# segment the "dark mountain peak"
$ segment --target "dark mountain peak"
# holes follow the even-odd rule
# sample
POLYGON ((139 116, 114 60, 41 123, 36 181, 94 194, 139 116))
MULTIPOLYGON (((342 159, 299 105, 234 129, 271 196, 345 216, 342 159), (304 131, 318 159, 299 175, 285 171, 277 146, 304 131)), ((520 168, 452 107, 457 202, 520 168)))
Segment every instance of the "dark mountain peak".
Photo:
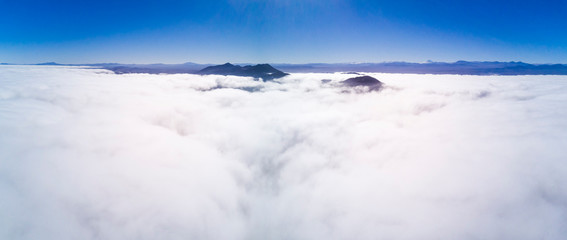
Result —
POLYGON ((378 80, 377 79, 370 76, 364 75, 365 76, 361 76, 350 78, 341 82, 344 86, 353 87, 360 87, 358 86, 364 87, 368 87, 369 92, 370 91, 376 91, 381 89, 383 84, 383 83, 378 80))
POLYGON ((262 68, 268 68, 275 69, 269 64, 258 64, 251 67, 262 68))
POLYGON ((229 63, 226 63, 222 65, 210 66, 198 71, 198 74, 207 75, 211 74, 224 75, 245 76, 257 78, 260 78, 264 81, 270 80, 288 75, 288 74, 276 69, 269 64, 265 64, 249 65, 242 67, 238 65, 233 65, 229 63))
POLYGON ((241 67, 240 66, 236 66, 229 63, 226 63, 222 65, 217 65, 206 67, 199 71, 198 73, 201 74, 206 75, 210 74, 229 75, 234 75, 232 74, 239 71, 241 67))
POLYGON ((269 64, 258 64, 254 66, 251 66, 256 69, 259 69, 273 71, 280 71, 276 69, 269 64))

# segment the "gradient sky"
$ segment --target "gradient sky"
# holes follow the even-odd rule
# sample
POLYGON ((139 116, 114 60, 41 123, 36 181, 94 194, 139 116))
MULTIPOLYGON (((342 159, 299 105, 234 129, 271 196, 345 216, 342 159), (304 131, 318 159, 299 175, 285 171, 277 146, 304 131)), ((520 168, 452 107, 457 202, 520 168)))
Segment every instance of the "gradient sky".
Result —
POLYGON ((21 0, 17 1, 0 0, 0 62, 29 63, 52 61, 63 63, 119 62, 124 63, 180 63, 189 61, 201 63, 247 62, 296 63, 323 62, 444 61, 473 60, 523 61, 533 63, 567 63, 567 0, 535 0, 521 1, 479 0, 475 1, 411 0, 384 1, 358 0, 354 1, 332 0, 271 0, 179 1, 173 0, 151 1, 144 0, 122 1, 21 0))

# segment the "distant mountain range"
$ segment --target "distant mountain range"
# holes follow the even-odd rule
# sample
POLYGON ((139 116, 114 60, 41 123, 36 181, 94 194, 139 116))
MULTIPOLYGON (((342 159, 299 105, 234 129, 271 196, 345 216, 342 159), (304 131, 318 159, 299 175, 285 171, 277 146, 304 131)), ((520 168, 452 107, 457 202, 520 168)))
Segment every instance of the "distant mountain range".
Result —
POLYGON ((452 63, 438 62, 418 63, 398 62, 376 63, 348 63, 326 64, 322 63, 310 64, 273 64, 277 68, 287 72, 343 72, 347 71, 366 72, 395 73, 432 74, 449 74, 472 75, 567 75, 567 65, 563 64, 531 64, 520 62, 479 62, 459 61, 452 63))
MULTIPOLYGON (((36 64, 39 65, 61 65, 98 67, 110 70, 118 74, 129 73, 149 73, 154 74, 165 73, 169 74, 178 73, 207 74, 235 75, 240 76, 250 76, 267 80, 283 76, 283 72, 298 73, 316 72, 320 73, 331 72, 369 72, 392 73, 438 74, 484 75, 567 75, 567 64, 532 64, 520 62, 491 62, 485 61, 481 62, 461 61, 451 63, 441 62, 414 63, 402 62, 368 63, 336 63, 332 64, 322 63, 300 64, 267 64, 251 65, 242 67, 238 65, 229 64, 218 65, 213 67, 209 64, 184 63, 182 64, 128 64, 110 63, 88 64, 60 64, 52 62, 36 64)), ((7 65, 7 63, 2 63, 2 65, 7 65)))

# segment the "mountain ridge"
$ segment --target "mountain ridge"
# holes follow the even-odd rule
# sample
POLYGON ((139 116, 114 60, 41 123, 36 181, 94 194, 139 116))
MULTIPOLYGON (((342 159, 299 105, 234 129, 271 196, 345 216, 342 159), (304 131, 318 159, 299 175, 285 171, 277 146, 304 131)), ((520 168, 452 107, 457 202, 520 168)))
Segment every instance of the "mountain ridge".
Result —
POLYGON ((274 66, 287 72, 293 72, 297 73, 306 72, 345 72, 349 71, 364 72, 397 73, 430 74, 449 74, 472 75, 567 75, 567 64, 533 64, 521 62, 476 61, 459 61, 451 63, 441 62, 413 63, 409 62, 394 62, 372 63, 325 63, 303 64, 274 64, 274 66))
MULTIPOLYGON (((359 72, 394 73, 427 74, 448 74, 471 75, 567 75, 567 64, 535 64, 516 61, 507 62, 491 61, 465 61, 462 60, 454 62, 429 62, 423 63, 401 62, 363 63, 319 63, 297 64, 280 63, 269 65, 284 72, 293 73, 302 73, 359 72)), ((210 64, 201 64, 188 62, 180 64, 131 64, 109 63, 81 64, 61 64, 53 62, 47 62, 39 65, 78 66, 85 66, 96 67, 110 70, 117 74, 138 73, 163 74, 173 74, 184 73, 195 74, 207 67, 216 65, 210 64)), ((2 63, 2 65, 20 65, 18 64, 2 63)))

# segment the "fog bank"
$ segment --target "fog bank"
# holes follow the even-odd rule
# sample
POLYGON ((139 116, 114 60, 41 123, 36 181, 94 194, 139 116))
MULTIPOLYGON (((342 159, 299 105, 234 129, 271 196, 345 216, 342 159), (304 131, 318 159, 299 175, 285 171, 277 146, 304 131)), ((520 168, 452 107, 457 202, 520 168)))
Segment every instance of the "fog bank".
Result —
POLYGON ((567 76, 480 76, 389 74, 369 74, 385 83, 382 91, 357 94, 335 84, 355 74, 292 74, 273 82, 258 82, 250 78, 224 76, 124 74, 119 76, 107 70, 49 66, 0 66, 0 239, 372 239, 563 239, 567 232, 567 76))

